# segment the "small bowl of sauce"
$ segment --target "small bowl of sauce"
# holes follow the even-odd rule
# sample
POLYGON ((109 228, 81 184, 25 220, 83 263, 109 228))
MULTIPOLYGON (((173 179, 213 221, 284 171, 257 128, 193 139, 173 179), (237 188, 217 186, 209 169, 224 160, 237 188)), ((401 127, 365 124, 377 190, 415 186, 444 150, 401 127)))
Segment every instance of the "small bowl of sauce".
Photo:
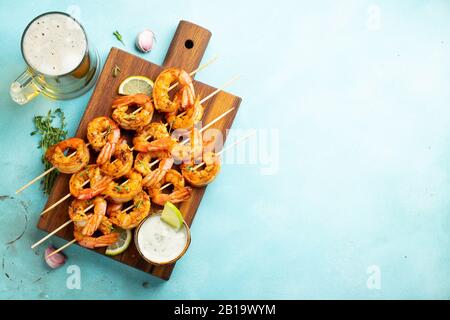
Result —
POLYGON ((173 263, 182 257, 189 247, 191 240, 190 230, 185 221, 178 231, 177 230, 165 222, 161 220, 161 213, 157 213, 150 215, 140 223, 135 232, 135 244, 140 255, 148 262, 155 265, 164 265, 173 263))

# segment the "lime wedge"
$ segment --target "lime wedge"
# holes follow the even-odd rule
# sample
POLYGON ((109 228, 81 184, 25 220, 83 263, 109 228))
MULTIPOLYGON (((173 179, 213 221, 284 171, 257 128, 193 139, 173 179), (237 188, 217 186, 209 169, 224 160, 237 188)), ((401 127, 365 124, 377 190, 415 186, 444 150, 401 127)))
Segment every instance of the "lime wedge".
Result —
POLYGON ((118 232, 119 232, 119 237, 117 242, 107 247, 105 254, 110 256, 114 256, 120 254, 126 250, 129 246, 131 242, 132 238, 132 234, 130 230, 116 229, 114 230, 118 232))
POLYGON ((146 95, 150 96, 152 92, 153 86, 153 81, 145 76, 131 76, 123 80, 118 89, 118 93, 124 95, 132 95, 140 93, 146 94, 146 95))
POLYGON ((182 225, 184 220, 182 214, 176 206, 170 202, 166 202, 162 213, 161 216, 161 220, 165 222, 177 230, 179 230, 182 225))

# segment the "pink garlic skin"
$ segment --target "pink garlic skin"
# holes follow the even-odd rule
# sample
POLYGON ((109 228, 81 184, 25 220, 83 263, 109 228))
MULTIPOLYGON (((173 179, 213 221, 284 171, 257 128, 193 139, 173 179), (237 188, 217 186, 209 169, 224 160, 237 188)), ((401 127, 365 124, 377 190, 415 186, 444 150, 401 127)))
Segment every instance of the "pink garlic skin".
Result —
POLYGON ((44 255, 44 257, 47 264, 50 268, 55 269, 63 265, 64 265, 66 259, 65 255, 61 253, 57 253, 50 257, 47 256, 57 249, 53 248, 55 247, 50 246, 45 250, 44 255))
POLYGON ((155 37, 154 33, 150 30, 147 29, 138 34, 136 41, 136 45, 137 49, 144 53, 152 50, 155 42, 155 37))

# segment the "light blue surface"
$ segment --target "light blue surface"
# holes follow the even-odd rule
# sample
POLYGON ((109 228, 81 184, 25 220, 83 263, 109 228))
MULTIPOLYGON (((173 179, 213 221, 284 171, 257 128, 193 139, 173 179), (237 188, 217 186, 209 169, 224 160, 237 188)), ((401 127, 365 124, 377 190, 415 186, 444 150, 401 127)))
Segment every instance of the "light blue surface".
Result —
MULTIPOLYGON (((3 261, 0 276, 0 298, 108 298, 167 299, 219 298, 450 298, 450 185, 449 167, 450 153, 450 3, 446 1, 213 1, 17 1, 1 0, 0 5, 0 109, 1 149, 0 194, 14 197, 0 201, 0 257, 3 261), (142 57, 161 64, 179 20, 185 19, 207 27, 213 34, 203 61, 219 53, 220 60, 197 76, 199 80, 219 86, 237 73, 243 76, 229 91, 243 97, 243 103, 232 128, 276 129, 279 133, 279 170, 273 175, 261 175, 261 165, 225 165, 219 178, 208 188, 192 228, 193 241, 187 254, 177 265, 168 283, 75 246, 65 250, 69 258, 66 266, 76 264, 81 268, 82 290, 66 289, 66 267, 49 272, 42 259, 44 246, 34 252, 28 247, 45 234, 35 228, 38 215, 46 200, 37 184, 16 197, 13 191, 43 171, 36 136, 30 137, 33 116, 61 106, 68 117, 70 136, 74 133, 91 92, 80 98, 65 102, 54 102, 41 97, 23 107, 14 105, 9 98, 9 84, 25 68, 18 47, 24 26, 35 16, 49 10, 76 11, 104 61, 111 46, 121 46, 110 33, 117 29, 123 34, 128 51, 137 54, 133 44, 138 31, 148 27, 158 34, 156 50, 142 57), (374 265, 381 271, 381 289, 367 289, 368 268, 374 265), (25 214, 29 220, 25 235, 12 245, 5 245, 24 230, 25 214)), ((62 245, 65 241, 53 239, 54 245, 62 245)))

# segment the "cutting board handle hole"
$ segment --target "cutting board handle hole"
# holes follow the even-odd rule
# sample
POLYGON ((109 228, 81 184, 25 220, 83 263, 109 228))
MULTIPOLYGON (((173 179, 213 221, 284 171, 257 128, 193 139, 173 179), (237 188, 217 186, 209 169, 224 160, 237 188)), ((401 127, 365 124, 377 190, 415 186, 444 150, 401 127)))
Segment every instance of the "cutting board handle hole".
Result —
POLYGON ((185 41, 185 47, 188 49, 192 49, 194 45, 194 42, 190 39, 189 39, 185 41))

